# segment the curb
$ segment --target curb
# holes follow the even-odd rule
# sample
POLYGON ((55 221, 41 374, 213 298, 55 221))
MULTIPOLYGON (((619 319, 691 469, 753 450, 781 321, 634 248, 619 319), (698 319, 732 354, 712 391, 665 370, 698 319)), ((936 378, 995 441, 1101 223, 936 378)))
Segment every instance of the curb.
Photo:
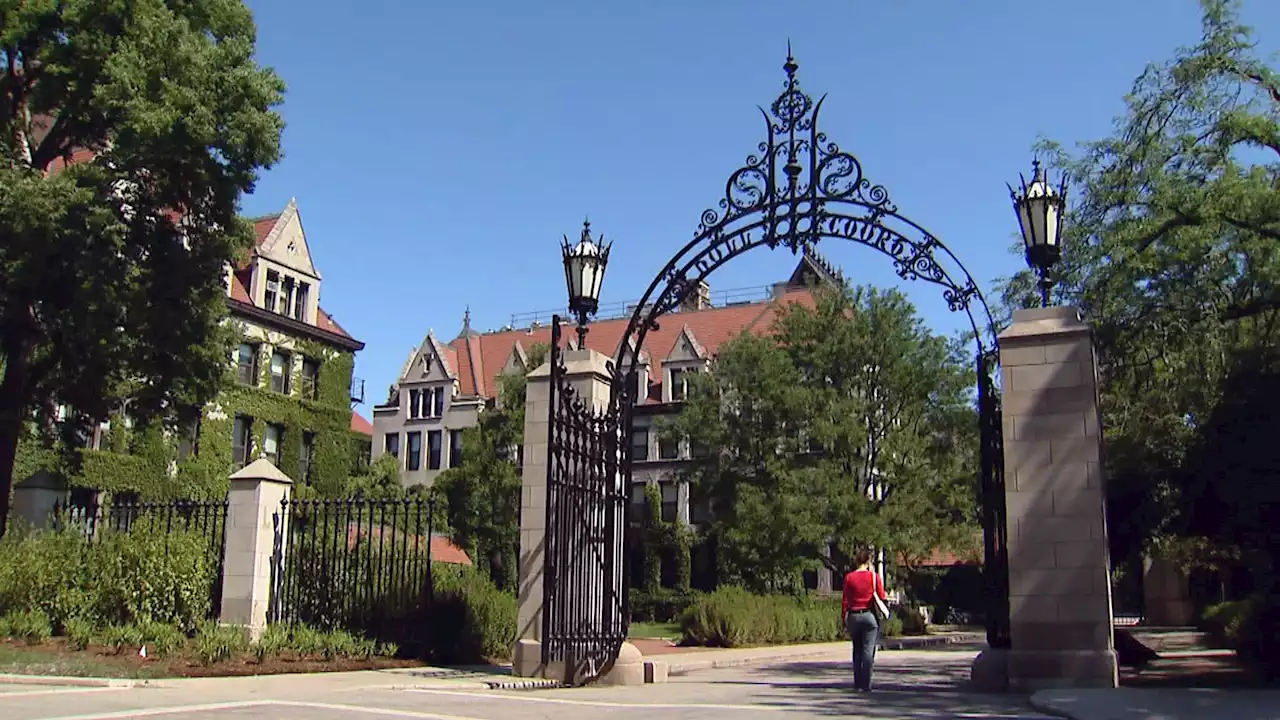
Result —
POLYGON ((156 687, 155 682, 150 680, 59 676, 47 676, 0 673, 0 683, 16 685, 49 686, 84 687, 123 688, 156 687))
POLYGON ((1035 711, 1066 720, 1085 720, 1084 716, 1074 714, 1067 710, 1061 708, 1055 707, 1052 703, 1036 697, 1039 693, 1030 695, 1029 704, 1035 711))
MULTIPOLYGON (((678 661, 673 659, 667 659, 670 675, 681 675, 704 670, 736 667, 829 656, 838 650, 829 646, 823 649, 816 649, 808 651, 777 652, 718 659, 678 661)), ((958 644, 966 644, 985 640, 981 634, 971 633, 941 636, 904 638, 885 640, 880 643, 880 650, 904 650, 958 644)), ((669 655, 665 658, 674 658, 669 655)))

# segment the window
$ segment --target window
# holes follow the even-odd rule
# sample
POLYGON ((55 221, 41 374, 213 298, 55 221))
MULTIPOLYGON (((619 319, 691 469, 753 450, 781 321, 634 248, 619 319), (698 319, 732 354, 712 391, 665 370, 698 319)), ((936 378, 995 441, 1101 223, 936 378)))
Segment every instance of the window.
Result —
POLYGON ((389 433, 385 435, 384 442, 384 452, 398 458, 399 450, 399 441, 400 437, 398 433, 389 433))
POLYGON ((428 448, 429 458, 428 470, 437 470, 441 468, 442 460, 442 433, 438 430, 433 430, 428 432, 428 448))
POLYGON ((694 524, 700 524, 709 522, 711 518, 710 505, 710 500, 707 498, 703 498, 690 504, 690 521, 694 524))
POLYGON ((663 484, 661 487, 661 520, 668 523, 675 522, 677 514, 678 498, 678 487, 673 484, 663 484))
POLYGON ((678 458, 679 452, 679 439, 675 437, 668 437, 662 433, 659 438, 659 455, 660 459, 669 460, 678 458))
POLYGON ((278 467, 280 463, 280 452, 283 439, 284 430, 283 426, 276 424, 268 424, 264 431, 263 442, 263 453, 265 457, 278 467))
POLYGON ((449 431, 450 440, 449 459, 449 467, 458 467, 462 461, 462 447, 463 431, 457 429, 449 431))
POLYGON ((631 516, 632 521, 639 522, 643 522, 646 510, 646 504, 645 485, 642 483, 632 485, 631 490, 631 500, 630 504, 631 516))
POLYGON ((416 419, 420 417, 421 406, 420 405, 420 398, 422 391, 418 389, 410 389, 408 396, 408 417, 411 419, 416 419))
POLYGON ((407 465, 407 470, 412 471, 416 471, 421 468, 422 444, 422 436, 421 432, 409 432, 407 435, 408 446, 407 465))
POLYGON ((314 460, 315 444, 315 433, 309 432, 304 432, 300 449, 299 462, 299 469, 300 479, 304 482, 309 481, 309 474, 314 460))
POLYGON ((687 393, 687 382, 684 376, 687 371, 683 369, 674 368, 669 371, 670 383, 670 399, 672 402, 683 401, 687 393))
POLYGON ((253 386, 257 384, 258 349, 254 344, 242 343, 239 348, 237 362, 237 373, 238 381, 243 384, 253 386))
POLYGON ((432 399, 433 403, 432 408, 432 417, 443 417, 444 397, 444 388, 437 387, 432 390, 432 399))
POLYGON ((277 309, 280 281, 279 280, 279 273, 273 270, 267 271, 266 289, 264 299, 264 308, 274 313, 277 309))
POLYGON ((640 368, 637 372, 631 387, 631 394, 633 399, 636 404, 642 404, 647 397, 648 393, 647 371, 640 368))
POLYGON ((233 429, 233 466, 237 469, 241 468, 248 464, 252 446, 251 437, 253 418, 241 415, 235 417, 233 429))
POLYGON ((304 358, 302 362, 301 375, 301 390, 303 399, 318 400, 318 386, 319 362, 310 358, 304 358))
POLYGON ((293 278, 286 276, 282 284, 283 288, 281 295, 281 299, 280 306, 278 310, 280 314, 288 316, 292 309, 295 282, 293 278))
POLYGON ((632 461, 645 461, 649 459, 649 432, 648 428, 637 428, 633 430, 631 442, 631 451, 632 461))
POLYGON ((709 448, 703 443, 691 440, 690 441, 690 454, 692 458, 706 458, 709 454, 709 448))
POLYGON ((297 287, 295 299, 294 315, 295 319, 305 322, 307 315, 307 311, 309 296, 309 284, 304 282, 299 282, 297 287))
POLYGON ((277 350, 272 353, 270 366, 271 380, 271 390, 283 394, 288 394, 290 390, 289 375, 290 377, 291 361, 290 356, 285 352, 277 350))

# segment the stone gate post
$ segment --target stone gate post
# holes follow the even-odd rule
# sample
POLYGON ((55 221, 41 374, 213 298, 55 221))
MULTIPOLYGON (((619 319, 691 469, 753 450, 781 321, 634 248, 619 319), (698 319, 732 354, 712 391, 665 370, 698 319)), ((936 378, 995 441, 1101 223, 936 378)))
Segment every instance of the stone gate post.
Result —
POLYGON ((1002 378, 1011 629, 1011 647, 1008 651, 986 650, 974 664, 973 680, 983 688, 1023 691, 1057 687, 1116 687, 1119 683, 1114 641, 1097 385, 1097 359, 1090 329, 1074 308, 1058 307, 1015 311, 1012 325, 999 335, 1002 378))
MULTIPOLYGON (((544 556, 548 481, 550 388, 551 367, 549 362, 529 373, 526 394, 524 450, 522 482, 517 642, 513 654, 513 673, 520 677, 562 676, 562 669, 544 667, 542 663, 542 643, 544 556)), ((583 400, 596 409, 602 409, 609 404, 612 375, 608 357, 594 350, 564 350, 565 378, 583 400)))
POLYGON ((250 640, 256 642, 261 636, 267 625, 276 534, 275 518, 293 483, 291 479, 266 459, 259 459, 230 476, 227 517, 225 521, 226 535, 220 620, 222 624, 245 628, 250 640))

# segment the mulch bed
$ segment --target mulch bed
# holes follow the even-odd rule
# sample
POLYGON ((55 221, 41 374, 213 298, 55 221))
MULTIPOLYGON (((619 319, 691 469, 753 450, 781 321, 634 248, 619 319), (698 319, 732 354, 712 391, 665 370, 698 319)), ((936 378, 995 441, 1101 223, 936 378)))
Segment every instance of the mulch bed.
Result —
POLYGON ((0 672, 24 674, 125 677, 130 678, 165 678, 231 677, 276 674, 357 671, 421 667, 426 664, 419 660, 377 657, 368 659, 338 658, 330 660, 297 658, 287 654, 264 658, 261 663, 248 652, 231 660, 209 665, 202 665, 190 650, 174 656, 141 658, 136 649, 127 649, 117 654, 109 648, 90 645, 85 651, 68 648, 66 638, 55 638, 34 645, 12 640, 0 641, 0 650, 11 660, 0 667, 0 672))

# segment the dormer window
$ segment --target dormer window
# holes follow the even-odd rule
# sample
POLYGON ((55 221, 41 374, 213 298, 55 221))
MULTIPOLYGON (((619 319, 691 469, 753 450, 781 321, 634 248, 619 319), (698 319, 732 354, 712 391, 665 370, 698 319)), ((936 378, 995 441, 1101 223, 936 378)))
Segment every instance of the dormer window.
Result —
POLYGON ((408 396, 408 419, 438 418, 443 416, 444 408, 444 388, 440 387, 420 389, 410 389, 408 396))
POLYGON ((685 400, 687 396, 687 379, 686 375, 690 369, 682 368, 673 368, 668 371, 670 402, 679 402, 685 400))
POLYGON ((309 295, 309 284, 305 282, 299 282, 295 293, 294 318, 300 321, 306 322, 309 295))
POLYGON ((287 316, 290 314, 293 305, 295 282, 292 277, 285 276, 282 285, 282 290, 279 309, 275 311, 287 316))

